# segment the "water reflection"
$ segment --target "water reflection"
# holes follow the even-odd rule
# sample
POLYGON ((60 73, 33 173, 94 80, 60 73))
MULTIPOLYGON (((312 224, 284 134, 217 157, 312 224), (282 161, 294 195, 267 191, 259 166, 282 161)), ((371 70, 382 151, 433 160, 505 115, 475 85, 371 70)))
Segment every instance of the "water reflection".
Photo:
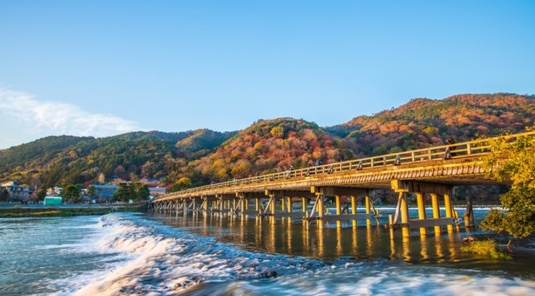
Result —
POLYGON ((352 233, 352 246, 351 250, 352 250, 351 254, 355 256, 359 255, 358 254, 358 249, 357 230, 358 230, 357 227, 354 227, 350 230, 352 230, 351 235, 352 233))
POLYGON ((287 243, 286 241, 287 247, 287 253, 289 254, 293 254, 292 249, 292 227, 291 223, 288 223, 287 228, 287 243))
POLYGON ((336 231, 336 255, 339 256, 343 256, 342 239, 342 230, 341 228, 337 228, 336 231))
POLYGON ((402 251, 403 249, 402 259, 410 262, 412 258, 410 252, 410 238, 406 237, 403 237, 402 240, 402 251))
POLYGON ((421 260, 424 261, 428 260, 429 259, 428 248, 427 243, 426 236, 422 235, 420 235, 420 239, 421 249, 420 253, 421 255, 421 260))
POLYGON ((445 259, 443 251, 441 237, 441 233, 439 232, 435 232, 435 238, 434 238, 436 254, 436 258, 437 262, 441 263, 445 261, 444 259, 445 259))
POLYGON ((245 249, 262 252, 286 254, 318 258, 332 258, 349 257, 359 259, 370 258, 387 258, 393 260, 403 260, 407 262, 455 262, 468 259, 466 254, 460 253, 458 248, 464 232, 438 232, 422 237, 417 229, 411 232, 410 238, 403 238, 397 229, 393 240, 390 234, 390 230, 382 226, 361 224, 363 225, 355 228, 350 224, 343 228, 338 228, 335 223, 326 226, 322 229, 314 226, 308 228, 300 221, 291 222, 287 220, 283 223, 279 220, 273 225, 268 218, 263 219, 252 216, 250 220, 242 216, 227 216, 216 213, 193 216, 174 216, 156 215, 152 216, 166 224, 178 227, 187 227, 189 231, 205 236, 212 236, 221 241, 236 244, 245 249))

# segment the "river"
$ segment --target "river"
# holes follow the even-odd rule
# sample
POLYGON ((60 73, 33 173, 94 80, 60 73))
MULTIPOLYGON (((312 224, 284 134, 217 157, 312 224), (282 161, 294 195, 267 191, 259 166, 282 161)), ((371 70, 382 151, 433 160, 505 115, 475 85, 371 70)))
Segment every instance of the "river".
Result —
MULTIPOLYGON (((439 235, 432 233, 422 239, 416 230, 408 240, 402 240, 399 230, 392 241, 388 230, 381 226, 366 226, 364 222, 356 229, 349 227, 338 229, 331 225, 320 231, 314 226, 306 230, 301 223, 279 223, 275 225, 254 220, 131 213, 113 213, 102 216, 27 218, 0 218, 0 295, 388 295, 535 295, 535 240, 531 239, 513 245, 515 256, 511 261, 500 261, 460 252, 459 246, 463 238, 471 235, 482 236, 480 231, 470 233, 463 230, 449 234, 445 231, 439 235)), ((481 219, 487 210, 475 210, 476 220, 481 219)), ((390 209, 382 209, 385 214, 390 209)))

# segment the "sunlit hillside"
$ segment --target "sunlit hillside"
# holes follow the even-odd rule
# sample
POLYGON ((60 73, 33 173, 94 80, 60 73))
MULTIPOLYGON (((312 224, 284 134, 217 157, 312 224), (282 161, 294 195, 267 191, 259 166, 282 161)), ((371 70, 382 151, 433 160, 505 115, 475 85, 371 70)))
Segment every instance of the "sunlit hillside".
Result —
POLYGON ((495 94, 456 95, 442 100, 414 99, 404 105, 369 116, 359 116, 346 123, 331 127, 322 127, 302 119, 283 118, 259 121, 240 131, 223 133, 204 129, 175 133, 153 132, 136 132, 104 138, 62 136, 48 137, 0 151, 0 180, 14 179, 36 187, 78 183, 76 184, 103 183, 113 180, 157 179, 161 186, 170 184, 183 177, 190 178, 194 186, 208 183, 301 167, 319 163, 330 163, 359 157, 389 153, 444 144, 449 137, 458 142, 472 139, 477 137, 498 135, 507 131, 520 132, 533 125, 535 117, 535 97, 503 93, 495 94))

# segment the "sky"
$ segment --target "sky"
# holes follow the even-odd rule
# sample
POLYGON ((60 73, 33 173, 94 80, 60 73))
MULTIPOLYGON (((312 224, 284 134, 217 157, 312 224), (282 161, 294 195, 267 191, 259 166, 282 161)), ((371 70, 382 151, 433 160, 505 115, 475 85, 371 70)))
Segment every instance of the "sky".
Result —
POLYGON ((102 137, 140 130, 174 132, 206 128, 218 131, 242 130, 258 120, 285 117, 301 118, 325 127, 341 124, 361 115, 372 115, 386 109, 400 106, 415 98, 442 99, 456 94, 505 92, 533 95, 535 89, 535 1, 341 1, 333 0, 183 1, 98 1, 56 1, 0 0, 0 150, 51 135, 69 135, 102 137))

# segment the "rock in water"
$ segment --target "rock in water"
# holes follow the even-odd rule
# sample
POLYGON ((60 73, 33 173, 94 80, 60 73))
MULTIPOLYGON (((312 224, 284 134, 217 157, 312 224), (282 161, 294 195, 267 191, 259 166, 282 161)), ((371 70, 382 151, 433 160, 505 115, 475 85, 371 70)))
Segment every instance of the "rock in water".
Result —
POLYGON ((277 277, 277 272, 272 270, 267 272, 261 273, 261 277, 264 278, 273 278, 277 277))

